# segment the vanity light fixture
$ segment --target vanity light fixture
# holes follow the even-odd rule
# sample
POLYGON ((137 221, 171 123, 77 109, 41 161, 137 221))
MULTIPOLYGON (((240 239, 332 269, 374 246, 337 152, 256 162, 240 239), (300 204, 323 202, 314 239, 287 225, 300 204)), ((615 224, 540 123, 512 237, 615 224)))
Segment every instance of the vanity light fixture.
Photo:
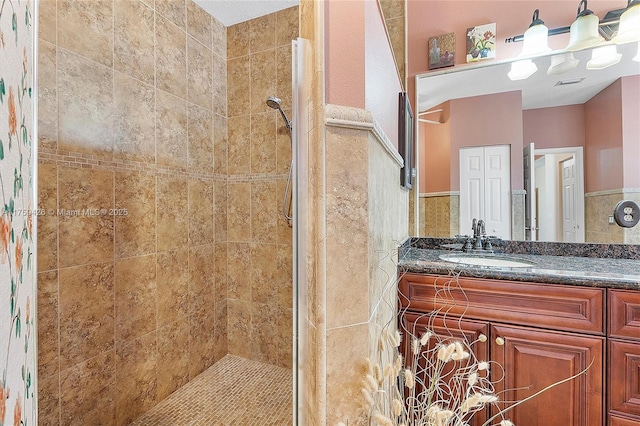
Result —
POLYGON ((595 46, 606 41, 599 33, 599 19, 591 10, 587 9, 587 0, 581 0, 578 7, 577 17, 570 27, 570 40, 565 50, 570 51, 576 51, 595 46))
POLYGON ((511 68, 507 75, 513 81, 526 79, 537 71, 537 67, 534 62, 530 59, 525 59, 516 61, 511 64, 511 68))
POLYGON ((621 44, 634 41, 640 41, 640 0, 628 0, 628 5, 621 15, 617 34, 611 40, 617 44, 621 44))
POLYGON ((618 53, 615 45, 612 44, 599 47, 593 49, 592 54, 592 59, 587 63, 586 68, 590 70, 600 70, 616 64, 621 60, 622 55, 618 53))
MULTIPOLYGON (((612 40, 612 38, 618 31, 621 16, 628 8, 610 10, 601 21, 599 19, 598 28, 598 33, 607 41, 612 40)), ((585 22, 590 22, 583 20, 580 22, 581 15, 576 18, 580 25, 576 24, 576 25, 548 29, 548 36, 553 36, 572 32, 572 28, 576 28, 574 32, 575 33, 574 37, 579 36, 575 31, 580 31, 578 27, 582 28, 582 34, 584 34, 584 27, 587 26, 585 22)), ((505 43, 510 43, 523 41, 525 35, 521 34, 505 38, 505 43)), ((640 4, 640 0, 632 0, 632 3, 636 3, 640 4)), ((581 13, 579 5, 578 16, 581 13)), ((594 18, 589 18, 591 22, 594 18)), ((586 8, 586 1, 585 3, 585 10, 586 8)))
MULTIPOLYGON (((548 45, 548 29, 539 17, 539 11, 537 8, 533 14, 532 21, 529 27, 525 32, 523 36, 523 48, 520 57, 531 57, 551 51, 548 45)), ((522 80, 527 78, 537 71, 537 67, 531 59, 523 59, 512 63, 508 76, 513 81, 518 80, 522 80)))
POLYGON ((564 73, 575 69, 580 61, 574 58, 573 53, 568 52, 555 55, 551 56, 551 64, 547 71, 547 75, 555 75, 564 73))
POLYGON ((634 61, 639 62, 640 62, 640 40, 638 43, 637 53, 635 57, 631 59, 634 61))
POLYGON ((529 27, 525 32, 523 37, 523 48, 520 56, 533 56, 551 51, 548 45, 548 29, 544 24, 544 23, 539 17, 539 11, 537 8, 533 14, 532 21, 529 27))

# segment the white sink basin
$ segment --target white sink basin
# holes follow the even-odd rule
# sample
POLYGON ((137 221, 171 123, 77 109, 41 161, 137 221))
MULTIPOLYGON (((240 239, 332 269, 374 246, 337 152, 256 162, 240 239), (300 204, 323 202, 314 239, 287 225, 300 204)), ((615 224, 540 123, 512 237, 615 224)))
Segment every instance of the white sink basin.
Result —
POLYGON ((478 255, 459 253, 454 254, 444 254, 439 256, 440 259, 450 262, 467 265, 498 268, 524 268, 533 266, 535 263, 527 260, 503 256, 487 255, 478 255))

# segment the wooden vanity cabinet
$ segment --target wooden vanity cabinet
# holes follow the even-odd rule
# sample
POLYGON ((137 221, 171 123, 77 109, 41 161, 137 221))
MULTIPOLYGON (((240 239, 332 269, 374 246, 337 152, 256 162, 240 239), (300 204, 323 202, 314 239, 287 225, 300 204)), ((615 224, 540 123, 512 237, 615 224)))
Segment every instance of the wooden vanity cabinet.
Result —
POLYGON ((467 324, 487 325, 488 333, 488 352, 477 354, 478 358, 487 355, 490 360, 498 362, 504 370, 493 368, 491 373, 502 401, 521 400, 551 384, 580 372, 594 360, 586 374, 549 390, 506 413, 505 417, 519 426, 557 425, 598 426, 605 424, 604 399, 604 321, 605 293, 603 289, 468 278, 459 277, 458 283, 451 284, 451 277, 434 276, 418 274, 405 274, 399 284, 401 307, 407 311, 402 320, 407 328, 417 316, 437 310, 446 311, 450 322, 462 317, 467 324))
POLYGON ((608 396, 609 426, 621 426, 640 425, 640 292, 610 289, 608 297, 609 301, 609 330, 608 334, 609 364, 608 372, 609 380, 608 396))

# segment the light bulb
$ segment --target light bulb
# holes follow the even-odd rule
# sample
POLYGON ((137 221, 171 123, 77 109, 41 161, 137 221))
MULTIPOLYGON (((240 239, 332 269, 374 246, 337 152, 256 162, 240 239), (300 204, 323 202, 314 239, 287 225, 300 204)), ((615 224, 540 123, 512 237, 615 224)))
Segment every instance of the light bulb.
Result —
POLYGON ((537 71, 537 67, 531 59, 525 59, 523 60, 516 61, 511 64, 511 69, 508 74, 508 77, 513 81, 526 79, 537 71))
POLYGON ((621 60, 622 55, 619 53, 617 53, 617 49, 615 45, 607 45, 593 49, 592 54, 592 58, 587 64, 586 68, 590 70, 598 70, 603 69, 616 64, 621 60))

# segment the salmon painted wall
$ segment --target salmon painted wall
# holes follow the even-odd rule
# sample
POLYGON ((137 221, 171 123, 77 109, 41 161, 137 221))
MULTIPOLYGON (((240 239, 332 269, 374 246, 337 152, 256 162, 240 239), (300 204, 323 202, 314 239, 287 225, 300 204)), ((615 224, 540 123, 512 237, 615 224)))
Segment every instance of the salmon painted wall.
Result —
POLYGON ((640 166, 640 76, 636 75, 622 78, 623 144, 623 159, 624 179, 623 183, 625 188, 640 188, 640 173, 637 171, 640 166))
POLYGON ((325 97, 326 103, 368 109, 391 141, 397 148, 398 116, 398 93, 403 90, 386 30, 382 13, 377 0, 366 0, 362 1, 325 1, 325 68, 326 87, 325 97))
POLYGON ((420 155, 419 171, 421 169, 419 187, 421 193, 447 192, 451 190, 451 165, 452 161, 451 152, 451 135, 450 102, 446 102, 433 108, 433 110, 440 109, 444 111, 436 117, 430 115, 424 118, 439 121, 443 124, 419 123, 420 129, 419 133, 425 142, 429 155, 420 155))
POLYGON ((586 125, 585 150, 585 192, 590 192, 617 189, 623 187, 623 168, 621 167, 623 155, 622 107, 621 97, 622 93, 622 83, 619 79, 608 87, 592 98, 585 105, 585 121, 586 125))
POLYGON ((557 107, 532 109, 523 111, 523 144, 527 145, 532 142, 535 143, 535 148, 539 149, 584 146, 585 142, 585 134, 584 105, 570 105, 557 107))
MULTIPOLYGON (((451 158, 459 159, 459 148, 464 147, 496 145, 511 145, 511 188, 518 189, 523 189, 523 169, 522 152, 523 146, 522 101, 521 93, 517 91, 455 100, 451 102, 451 116, 452 122, 451 135, 451 158)), ((451 184, 452 190, 459 190, 459 160, 451 163, 451 184)))
POLYGON ((365 49, 365 11, 364 2, 356 1, 326 1, 325 6, 325 98, 327 104, 332 104, 365 108, 365 49))
POLYGON ((425 149, 422 156, 423 164, 420 185, 420 193, 448 191, 458 191, 460 183, 459 148, 466 147, 496 145, 511 145, 511 184, 513 189, 521 189, 523 185, 522 149, 523 145, 523 128, 521 108, 522 102, 521 93, 513 91, 499 94, 473 97, 453 100, 445 103, 446 107, 441 116, 442 125, 421 124, 421 131, 425 131, 423 137, 425 149))

